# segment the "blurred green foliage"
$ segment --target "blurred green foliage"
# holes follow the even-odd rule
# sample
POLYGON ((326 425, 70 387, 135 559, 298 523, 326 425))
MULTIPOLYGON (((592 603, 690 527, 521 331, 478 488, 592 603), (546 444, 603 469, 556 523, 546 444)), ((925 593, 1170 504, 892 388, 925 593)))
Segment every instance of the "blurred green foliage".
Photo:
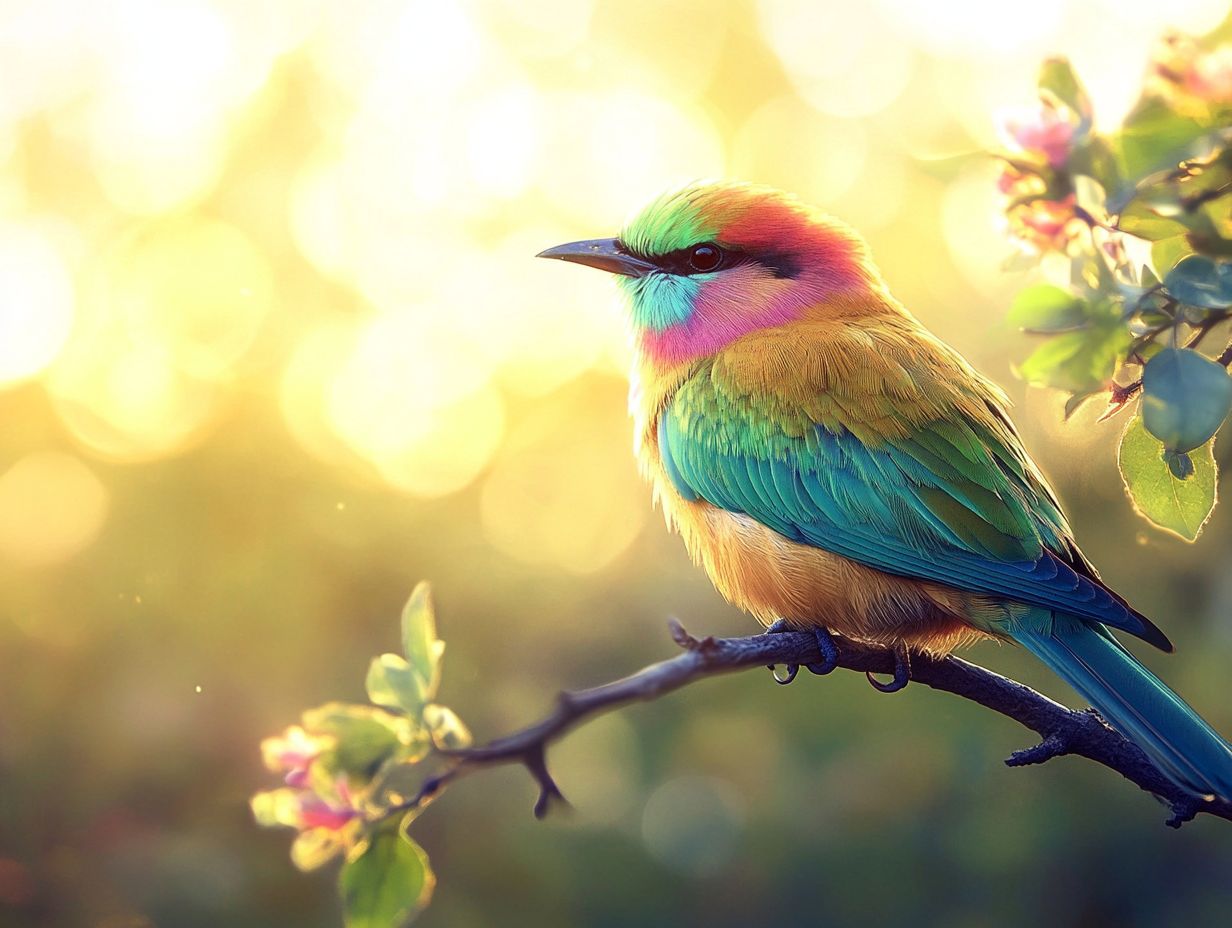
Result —
POLYGON ((1123 434, 1119 462, 1124 483, 1138 511, 1152 523, 1195 541, 1215 504, 1216 465, 1209 446, 1232 408, 1232 344, 1213 362, 1199 353, 1201 343, 1214 330, 1227 336, 1232 309, 1232 93, 1232 17, 1198 40, 1171 34, 1161 41, 1139 101, 1115 132, 1093 133, 1093 104, 1066 60, 1050 59, 1039 72, 1039 111, 1006 124, 1017 153, 1007 157, 999 186, 1006 195, 1011 230, 1025 250, 1012 264, 1023 269, 1040 257, 1057 283, 1035 283, 1017 294, 1009 320, 1046 340, 1018 367, 1027 382, 1068 391, 1067 416, 1093 396, 1108 394, 1111 415, 1140 393, 1140 410, 1123 434))

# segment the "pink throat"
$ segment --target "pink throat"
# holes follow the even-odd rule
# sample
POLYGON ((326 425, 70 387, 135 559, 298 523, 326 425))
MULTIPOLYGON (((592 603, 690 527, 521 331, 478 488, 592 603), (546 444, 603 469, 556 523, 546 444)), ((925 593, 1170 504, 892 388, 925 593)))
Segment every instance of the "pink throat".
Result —
POLYGON ((657 367, 671 367, 711 355, 739 339, 754 332, 787 324, 800 319, 809 308, 840 293, 852 291, 866 284, 858 275, 837 275, 833 273, 806 273, 793 280, 771 279, 752 266, 703 283, 688 319, 660 331, 642 330, 637 335, 638 348, 644 357, 657 367))

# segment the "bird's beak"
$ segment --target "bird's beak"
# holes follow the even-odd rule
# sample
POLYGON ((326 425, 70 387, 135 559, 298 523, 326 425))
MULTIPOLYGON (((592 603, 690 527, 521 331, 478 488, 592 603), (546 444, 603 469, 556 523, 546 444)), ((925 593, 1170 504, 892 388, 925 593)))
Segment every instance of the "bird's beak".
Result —
POLYGON ((657 269, 654 264, 625 251, 616 239, 595 239, 564 244, 547 249, 539 253, 536 257, 551 258, 586 265, 610 272, 632 277, 641 277, 657 269))

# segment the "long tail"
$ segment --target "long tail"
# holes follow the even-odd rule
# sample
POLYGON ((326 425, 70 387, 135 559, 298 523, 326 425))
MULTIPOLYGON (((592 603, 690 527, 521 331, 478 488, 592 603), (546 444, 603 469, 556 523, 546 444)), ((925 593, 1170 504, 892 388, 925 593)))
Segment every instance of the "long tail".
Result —
POLYGON ((1127 651, 1106 628, 1072 616, 1035 613, 1032 617, 1017 620, 1010 629, 1011 636, 1044 662, 1096 708, 1112 726, 1140 747, 1163 773, 1197 798, 1213 795, 1225 800, 1232 799, 1232 747, 1198 714, 1127 651))

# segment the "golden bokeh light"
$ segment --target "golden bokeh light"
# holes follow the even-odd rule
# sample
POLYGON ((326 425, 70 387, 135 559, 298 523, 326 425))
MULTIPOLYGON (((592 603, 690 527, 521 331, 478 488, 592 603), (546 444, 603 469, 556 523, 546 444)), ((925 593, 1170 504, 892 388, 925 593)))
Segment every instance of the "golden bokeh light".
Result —
POLYGON ((0 228, 0 333, 0 387, 35 376, 54 360, 68 338, 73 322, 75 297, 68 267, 55 245, 30 227, 3 224, 0 228))
POLYGON ((209 219, 179 219, 145 229, 111 255, 96 298, 107 303, 96 311, 122 320, 126 329, 165 349, 175 366, 187 374, 207 380, 224 380, 253 342, 272 304, 273 282, 264 258, 239 228, 209 219))
POLYGON ((505 46, 516 50, 519 56, 529 60, 557 57, 571 52, 584 42, 591 27, 595 4, 593 0, 539 0, 531 5, 519 0, 484 0, 477 10, 487 25, 488 31, 501 36, 505 46))
POLYGON ((263 258, 239 229, 214 220, 180 217, 139 226, 112 247, 102 250, 84 276, 79 322, 51 374, 49 385, 58 411, 78 439, 108 457, 135 460, 161 456, 183 447, 206 424, 220 400, 221 391, 256 336, 272 302, 272 278, 263 258))
POLYGON ((65 561, 88 547, 101 532, 108 510, 108 493, 101 481, 79 458, 58 452, 34 452, 21 458, 0 475, 0 558, 23 567, 45 567, 65 561))
POLYGON ((763 104, 741 125, 732 142, 732 173, 744 177, 757 177, 770 184, 795 191, 802 197, 814 202, 833 204, 859 185, 869 153, 868 132, 859 121, 828 118, 810 107, 794 95, 782 95, 763 104), (766 145, 766 139, 791 138, 794 142, 784 151, 766 145))
POLYGON ((913 75, 916 54, 912 46, 899 38, 871 4, 835 4, 819 7, 804 0, 764 0, 759 4, 763 33, 787 70, 800 96, 825 114, 841 117, 867 117, 882 111, 897 98, 913 75))
POLYGON ((95 68, 87 114, 80 123, 68 116, 64 130, 83 132, 103 189, 119 207, 136 213, 155 214, 204 196, 217 179, 226 149, 231 113, 263 84, 272 61, 272 50, 248 49, 256 54, 242 54, 237 41, 238 9, 201 2, 160 3, 155 0, 125 0, 95 14, 95 25, 108 52, 103 60, 89 62, 95 68))
POLYGON ((157 346, 132 342, 123 333, 96 331, 94 337, 70 346, 60 360, 49 384, 55 409, 74 437, 106 459, 129 461, 151 460, 185 449, 193 438, 200 438, 216 407, 217 398, 213 386, 190 377, 175 368, 167 354, 157 346))
POLYGON ((372 463, 394 486, 421 497, 442 495, 466 486, 479 473, 499 445, 504 427, 503 403, 499 394, 487 384, 487 372, 463 339, 436 320, 449 317, 450 307, 424 307, 372 317, 358 334, 352 351, 333 375, 327 398, 330 424, 337 435, 359 455, 372 463))
POLYGON ((598 96, 580 92, 563 91, 549 95, 544 105, 551 118, 537 184, 553 207, 578 226, 612 228, 638 205, 670 185, 705 177, 717 177, 725 175, 725 146, 714 123, 703 109, 693 106, 677 106, 661 98, 634 91, 618 91, 598 96))
POLYGON ((1001 267, 1011 252, 1006 243, 1004 218, 999 208, 1002 198, 995 185, 999 167, 991 161, 973 165, 959 176, 946 190, 942 205, 941 230, 953 259, 969 283, 989 299, 989 305, 1002 305, 1020 283, 1020 277, 1006 273, 1001 267))
MULTIPOLYGON (((463 490, 495 466, 487 492, 489 530, 499 538, 511 524, 508 498, 524 475, 502 452, 526 402, 549 398, 586 373, 621 371, 627 360, 626 334, 608 280, 535 261, 535 252, 564 240, 612 234, 644 198, 685 180, 729 175, 788 188, 858 226, 879 248, 898 247, 929 228, 942 234, 918 249, 919 262, 951 259, 969 290, 995 306, 1014 285, 999 269, 1009 250, 995 228, 996 194, 982 168, 949 169, 946 160, 997 142, 995 109, 1031 100, 1039 57, 1056 51, 1073 55, 1097 103, 1115 117, 1127 104, 1151 39, 1168 23, 1195 30, 1209 27, 1224 11, 1216 0, 1085 4, 1046 0, 1016 22, 969 0, 922 7, 901 0, 819 7, 801 0, 679 1, 668 19, 652 0, 550 2, 381 0, 357 11, 328 3, 124 0, 106 5, 17 3, 0 22, 0 45, 13 72, 0 97, 0 318, 8 336, 0 350, 0 387, 35 379, 45 385, 61 424, 88 454, 136 462, 182 453, 216 432, 241 396, 274 400, 295 440, 321 460, 419 497, 463 490)), ((900 260, 895 269, 907 292, 947 299, 965 294, 900 260)), ((597 548, 574 565, 584 571, 615 556, 597 548)))
POLYGON ((486 538, 510 556, 535 564, 547 564, 582 574, 599 570, 615 560, 633 542, 650 516, 643 489, 633 476, 632 460, 623 437, 621 410, 588 411, 577 397, 566 396, 539 407, 513 430, 482 486, 481 513, 486 538), (602 471, 611 473, 610 460, 627 461, 625 477, 597 487, 589 476, 602 471))

